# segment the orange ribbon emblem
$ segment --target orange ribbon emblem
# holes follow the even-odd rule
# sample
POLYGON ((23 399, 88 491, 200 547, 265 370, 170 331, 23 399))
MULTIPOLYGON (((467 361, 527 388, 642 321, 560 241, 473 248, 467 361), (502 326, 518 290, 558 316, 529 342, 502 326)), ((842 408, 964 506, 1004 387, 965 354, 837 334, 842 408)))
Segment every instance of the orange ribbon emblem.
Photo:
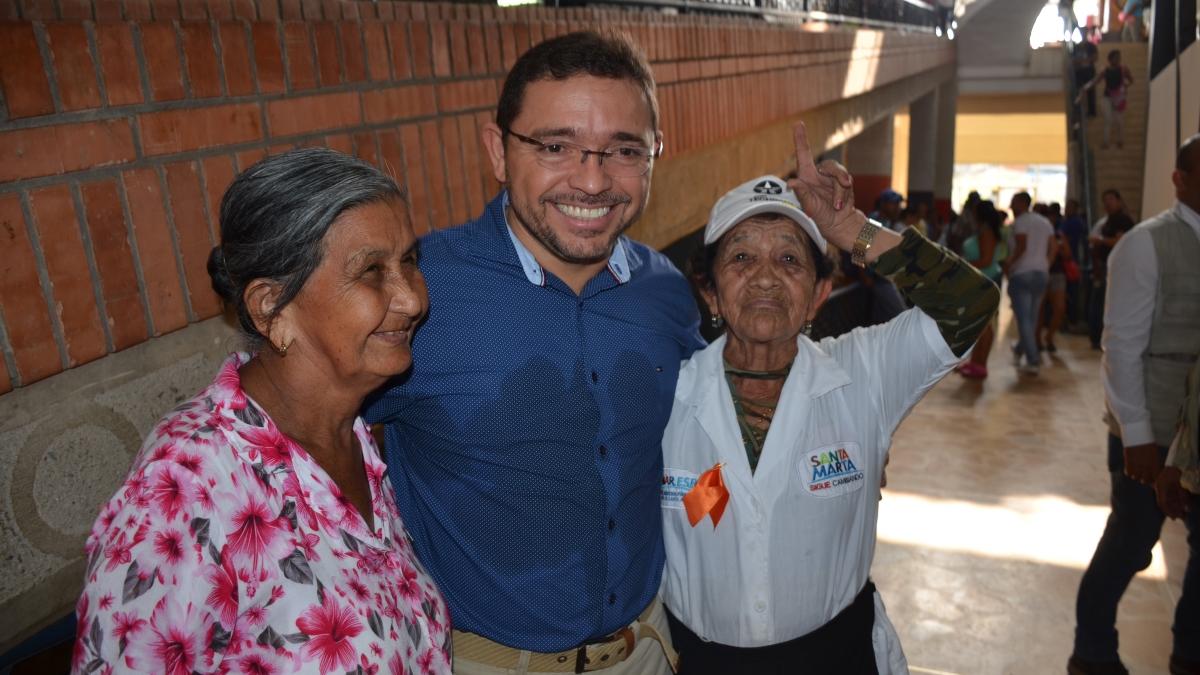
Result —
POLYGON ((701 474, 696 483, 682 498, 691 526, 694 527, 703 519, 706 514, 710 514, 715 529, 724 512, 729 500, 729 492, 722 479, 721 470, 723 463, 718 463, 710 469, 701 474))

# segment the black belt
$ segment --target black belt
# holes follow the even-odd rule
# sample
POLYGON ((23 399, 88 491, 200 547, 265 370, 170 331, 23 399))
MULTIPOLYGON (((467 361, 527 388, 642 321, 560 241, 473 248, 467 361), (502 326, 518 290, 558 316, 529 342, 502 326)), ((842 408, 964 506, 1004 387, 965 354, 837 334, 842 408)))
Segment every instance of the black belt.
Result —
POLYGON ((869 579, 851 604, 828 622, 810 633, 785 642, 760 647, 746 648, 705 641, 688 628, 668 609, 668 619, 674 645, 681 658, 679 675, 783 675, 878 675, 872 636, 875 616, 874 605, 875 586, 869 579))

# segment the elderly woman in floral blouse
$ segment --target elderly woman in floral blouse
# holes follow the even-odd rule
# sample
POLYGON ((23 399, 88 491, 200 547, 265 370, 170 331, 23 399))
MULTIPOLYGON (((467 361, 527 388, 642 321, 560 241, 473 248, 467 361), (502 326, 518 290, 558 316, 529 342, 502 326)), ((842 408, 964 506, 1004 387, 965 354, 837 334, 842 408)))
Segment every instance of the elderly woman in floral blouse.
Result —
POLYGON ((449 673, 449 621, 443 599, 415 558, 372 436, 357 413, 368 393, 411 365, 410 337, 427 310, 427 293, 416 263, 415 239, 398 186, 375 168, 340 153, 316 148, 283 153, 256 164, 233 181, 221 205, 221 242, 207 263, 214 289, 234 311, 251 350, 228 357, 212 384, 168 414, 149 434, 123 486, 104 507, 87 541, 87 584, 77 606, 78 631, 73 672, 246 673, 336 672, 449 673))

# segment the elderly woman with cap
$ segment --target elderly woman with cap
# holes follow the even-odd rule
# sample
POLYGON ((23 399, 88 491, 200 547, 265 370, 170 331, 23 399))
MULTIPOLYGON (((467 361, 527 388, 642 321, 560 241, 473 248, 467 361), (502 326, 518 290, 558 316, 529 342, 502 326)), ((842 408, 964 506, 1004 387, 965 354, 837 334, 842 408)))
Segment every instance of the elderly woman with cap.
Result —
POLYGON ((88 540, 85 589, 77 605, 78 632, 72 670, 78 673, 315 673, 376 672, 449 673, 449 617, 442 597, 415 557, 374 440, 358 412, 366 395, 411 365, 410 337, 427 309, 426 287, 416 261, 416 242, 399 186, 375 167, 331 150, 311 147, 266 158, 237 177, 224 195, 220 212, 221 244, 212 251, 207 268, 214 288, 236 315, 248 351, 229 356, 210 385, 168 413, 149 433, 122 488, 105 504, 88 540))
POLYGON ((768 175, 733 189, 715 205, 706 228, 702 296, 727 332, 682 367, 664 442, 663 517, 667 557, 663 594, 674 642, 682 657, 681 674, 906 673, 902 652, 868 576, 873 558, 880 484, 892 433, 914 404, 965 355, 999 303, 998 288, 967 263, 910 229, 901 235, 883 228, 850 205, 848 175, 814 166, 802 124, 796 130, 798 178, 790 184, 768 175), (850 252, 854 262, 890 277, 915 306, 889 322, 814 343, 803 332, 831 291, 828 245, 850 252))

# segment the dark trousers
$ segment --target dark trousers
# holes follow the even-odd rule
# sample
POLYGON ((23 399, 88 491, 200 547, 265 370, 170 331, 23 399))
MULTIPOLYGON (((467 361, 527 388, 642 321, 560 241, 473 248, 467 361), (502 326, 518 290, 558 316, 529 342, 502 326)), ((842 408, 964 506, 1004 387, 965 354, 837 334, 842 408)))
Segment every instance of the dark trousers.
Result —
MULTIPOLYGON (((1118 437, 1109 434, 1108 463, 1111 475, 1111 512, 1104 532, 1079 586, 1076 610, 1075 656, 1092 661, 1113 661, 1118 659, 1118 634, 1115 626, 1118 603, 1135 574, 1148 567, 1152 559, 1151 550, 1158 541, 1165 515, 1158 509, 1153 488, 1136 482, 1124 475, 1123 445, 1118 437)), ((1193 495, 1190 510, 1185 518, 1189 553, 1180 600, 1177 604, 1173 629, 1173 655, 1190 660, 1200 660, 1200 500, 1193 495)), ((1165 459, 1167 448, 1160 448, 1165 459)))
POLYGON ((808 634, 783 643, 754 648, 744 648, 704 641, 668 611, 667 615, 673 644, 681 659, 677 675, 878 675, 872 638, 874 622, 874 584, 869 581, 852 604, 823 626, 808 634))
MULTIPOLYGON (((1081 87, 1091 81, 1095 77, 1096 72, 1094 67, 1090 66, 1088 67, 1075 69, 1074 74, 1076 86, 1081 87)), ((1096 98, 1095 89, 1094 87, 1086 91, 1086 108, 1088 117, 1096 117, 1096 98)), ((1075 117, 1073 111, 1072 117, 1075 117)))
POLYGON ((1093 347, 1100 347, 1103 329, 1103 319, 1106 290, 1106 279, 1098 282, 1093 281, 1088 298, 1088 317, 1089 337, 1093 347))

